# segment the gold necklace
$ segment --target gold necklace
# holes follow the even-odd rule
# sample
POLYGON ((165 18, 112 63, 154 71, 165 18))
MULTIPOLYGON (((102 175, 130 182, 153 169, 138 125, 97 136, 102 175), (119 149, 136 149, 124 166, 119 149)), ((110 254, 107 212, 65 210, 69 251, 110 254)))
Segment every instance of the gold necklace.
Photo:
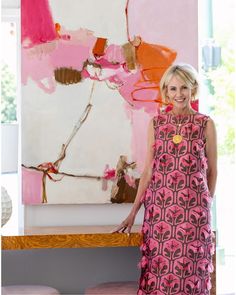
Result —
MULTIPOLYGON (((183 138, 180 134, 179 134, 182 123, 181 125, 179 121, 179 123, 177 125, 177 129, 176 133, 178 133, 174 135, 172 139, 172 140, 174 144, 178 144, 182 142, 183 138)), ((180 118, 179 120, 180 122, 180 118)))
MULTIPOLYGON (((183 138, 179 133, 180 133, 180 129, 182 125, 180 122, 181 118, 181 115, 177 115, 179 116, 179 120, 178 121, 176 134, 173 136, 172 140, 174 144, 178 144, 182 142, 183 138)), ((196 113, 194 112, 190 113, 192 112, 190 111, 189 115, 193 113, 196 113)), ((178 116, 176 115, 172 112, 173 115, 178 116)), ((184 113, 183 116, 185 115, 184 113)), ((188 115, 187 113, 186 115, 188 115)))
POLYGON ((178 144, 182 142, 183 138, 180 134, 180 129, 182 125, 180 122, 181 118, 181 115, 178 115, 178 120, 176 133, 173 137, 172 140, 174 144, 178 144))

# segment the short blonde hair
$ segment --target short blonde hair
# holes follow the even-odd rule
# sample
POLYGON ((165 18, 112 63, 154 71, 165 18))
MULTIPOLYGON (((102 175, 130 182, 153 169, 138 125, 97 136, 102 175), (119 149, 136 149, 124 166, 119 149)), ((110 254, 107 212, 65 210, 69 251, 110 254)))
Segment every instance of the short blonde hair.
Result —
POLYGON ((192 100, 196 99, 197 96, 199 92, 199 87, 200 85, 197 71, 190 64, 178 63, 180 64, 175 64, 170 66, 163 75, 160 82, 160 88, 162 99, 166 102, 168 101, 168 97, 166 96, 167 88, 168 85, 173 76, 175 76, 184 81, 188 87, 192 90, 192 100))

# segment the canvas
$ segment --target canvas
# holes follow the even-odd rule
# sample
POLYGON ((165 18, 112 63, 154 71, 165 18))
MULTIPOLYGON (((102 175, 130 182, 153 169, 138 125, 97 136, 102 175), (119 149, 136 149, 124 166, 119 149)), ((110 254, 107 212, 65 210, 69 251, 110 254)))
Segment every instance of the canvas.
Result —
POLYGON ((174 1, 168 0, 113 1, 105 0, 96 1, 88 0, 45 0, 37 2, 22 0, 22 160, 23 204, 90 204, 133 202, 145 160, 147 129, 150 119, 165 106, 159 93, 159 82, 166 68, 177 61, 188 62, 197 68, 197 1, 191 0, 174 1))

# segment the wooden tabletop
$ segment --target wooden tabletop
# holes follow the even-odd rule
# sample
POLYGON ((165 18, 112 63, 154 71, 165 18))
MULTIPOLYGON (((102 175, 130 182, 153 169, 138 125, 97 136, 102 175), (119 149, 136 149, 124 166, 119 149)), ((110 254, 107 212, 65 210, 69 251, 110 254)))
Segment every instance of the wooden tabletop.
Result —
POLYGON ((66 248, 85 248, 108 247, 120 247, 139 246, 141 245, 142 237, 140 232, 141 226, 137 225, 132 227, 132 232, 129 236, 125 233, 111 233, 115 226, 80 226, 46 227, 37 227, 27 228, 19 231, 19 234, 15 235, 2 235, 2 250, 20 250, 31 249, 66 248))

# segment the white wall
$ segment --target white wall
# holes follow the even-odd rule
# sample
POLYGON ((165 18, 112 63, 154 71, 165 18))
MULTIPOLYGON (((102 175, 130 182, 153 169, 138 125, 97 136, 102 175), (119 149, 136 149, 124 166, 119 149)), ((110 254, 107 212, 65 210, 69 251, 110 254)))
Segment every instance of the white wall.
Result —
POLYGON ((6 9, 11 8, 19 8, 20 6, 20 0, 2 0, 1 3, 1 7, 4 8, 8 8, 6 9))
MULTIPOLYGON (((114 204, 84 205, 43 205, 25 206, 25 226, 62 226, 85 225, 118 225, 128 214, 132 205, 130 204, 114 204)), ((136 218, 136 224, 141 224, 143 217, 143 209, 141 209, 136 218)))
POLYGON ((1 172, 4 173, 10 173, 17 172, 18 168, 18 128, 19 128, 18 124, 2 124, 1 127, 1 172))

